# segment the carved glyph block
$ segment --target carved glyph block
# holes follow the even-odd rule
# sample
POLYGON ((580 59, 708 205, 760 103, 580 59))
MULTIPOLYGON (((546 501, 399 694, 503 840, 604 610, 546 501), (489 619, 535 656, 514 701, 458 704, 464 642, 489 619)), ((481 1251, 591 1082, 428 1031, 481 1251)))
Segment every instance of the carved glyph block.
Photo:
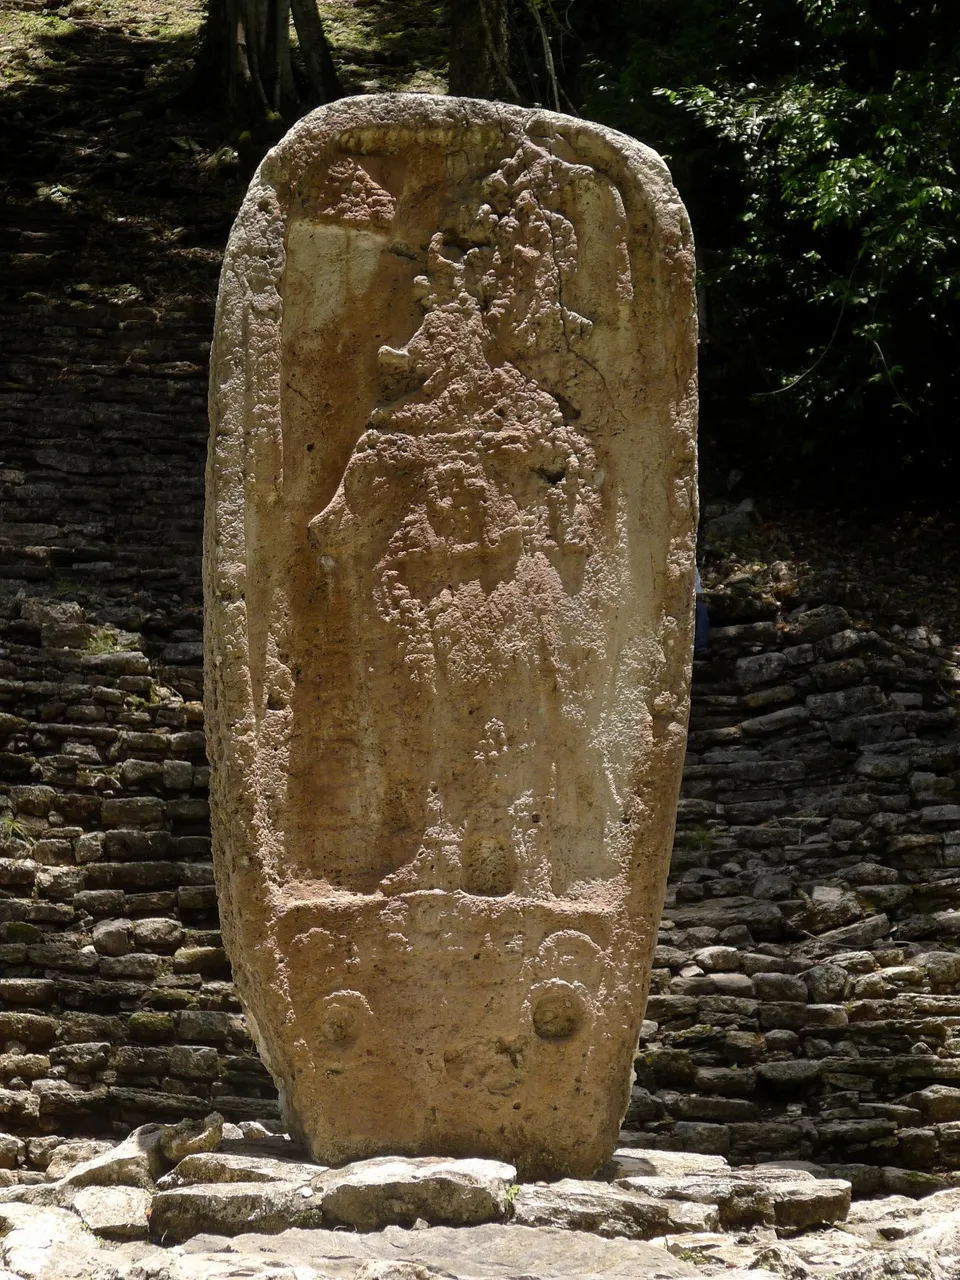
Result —
POLYGON ((494 1156, 516 1163, 524 1176, 592 1173, 611 1152, 624 1109, 671 846, 688 708, 695 515, 695 331, 692 248, 686 216, 660 158, 632 140, 581 120, 491 103, 423 95, 348 98, 303 119, 263 161, 238 216, 223 267, 212 364, 206 543, 207 695, 215 858, 225 940, 258 1043, 294 1125, 325 1164, 384 1153, 494 1156))

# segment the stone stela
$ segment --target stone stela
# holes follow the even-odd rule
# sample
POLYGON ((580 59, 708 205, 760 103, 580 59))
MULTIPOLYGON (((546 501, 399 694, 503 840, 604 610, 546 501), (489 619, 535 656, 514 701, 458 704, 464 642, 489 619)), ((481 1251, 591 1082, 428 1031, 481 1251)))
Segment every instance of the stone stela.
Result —
POLYGON ((585 121, 493 103, 415 94, 346 99, 305 117, 263 161, 236 221, 223 267, 211 372, 205 571, 208 718, 215 864, 224 934, 238 988, 293 1130, 326 1165, 379 1154, 485 1156, 512 1161, 524 1176, 591 1175, 611 1153, 626 1104, 671 847, 687 722, 695 533, 695 320, 692 245, 686 215, 660 158, 633 140, 585 121))

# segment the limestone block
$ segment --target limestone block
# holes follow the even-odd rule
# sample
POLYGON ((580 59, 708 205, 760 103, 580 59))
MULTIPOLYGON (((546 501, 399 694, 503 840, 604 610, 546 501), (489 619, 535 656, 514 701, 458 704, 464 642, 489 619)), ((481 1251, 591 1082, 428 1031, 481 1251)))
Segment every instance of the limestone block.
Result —
POLYGON ((927 1123, 940 1123, 960 1120, 960 1089, 944 1085, 931 1085, 920 1091, 907 1095, 903 1100, 906 1105, 918 1108, 927 1123))
POLYGON ((673 1177, 691 1175, 716 1175, 731 1174, 730 1165, 723 1156, 677 1151, 666 1151, 638 1147, 634 1148, 621 1148, 615 1151, 611 1160, 611 1171, 616 1178, 635 1176, 664 1176, 673 1177))
POLYGON ((321 1226, 320 1198, 309 1194, 309 1188, 302 1188, 291 1182, 273 1182, 200 1184, 157 1192, 153 1198, 149 1229, 156 1240, 168 1243, 186 1240, 195 1235, 206 1233, 230 1236, 252 1231, 271 1234, 297 1227, 314 1228, 321 1226))
POLYGON ((815 1226, 844 1221, 849 1210, 851 1199, 851 1186, 848 1181, 836 1179, 819 1179, 814 1181, 771 1185, 770 1189, 773 1196, 776 1226, 782 1230, 799 1231, 815 1226))
POLYGON ((161 1256, 148 1255, 157 1268, 168 1268, 172 1280, 235 1280, 238 1273, 259 1280, 272 1280, 295 1275, 300 1280, 328 1280, 332 1276, 363 1280, 400 1280, 396 1272, 379 1270, 385 1266, 406 1265, 403 1280, 499 1280, 505 1277, 541 1277, 553 1280, 582 1280, 586 1277, 602 1277, 606 1280, 679 1280, 704 1274, 695 1266, 657 1246, 629 1238, 602 1238, 593 1234, 550 1227, 535 1228, 490 1223, 468 1228, 437 1227, 409 1230, 389 1226, 380 1233, 318 1230, 288 1232, 268 1238, 251 1232, 233 1238, 229 1254, 218 1248, 222 1241, 190 1241, 182 1251, 167 1249, 161 1256))
POLYGON ((171 1162, 181 1161, 192 1155, 216 1151, 223 1134, 224 1117, 217 1112, 212 1112, 202 1122, 185 1120, 176 1125, 165 1128, 161 1140, 161 1147, 164 1157, 171 1162))
POLYGON ((77 1214, 58 1208, 40 1208, 23 1204, 4 1204, 0 1210, 0 1264, 22 1280, 78 1280, 94 1272, 101 1244, 90 1234, 77 1214))
POLYGON ((668 1234, 715 1230, 719 1222, 714 1205, 652 1198, 632 1190, 574 1179, 564 1179, 552 1184, 522 1185, 514 1202, 514 1222, 529 1227, 561 1227, 569 1230, 594 1232, 600 1236, 650 1239, 668 1234))
POLYGON ((317 1175, 311 1185, 321 1197, 326 1224, 348 1226, 360 1230, 376 1230, 388 1225, 412 1226, 421 1219, 433 1225, 468 1225, 504 1219, 508 1205, 508 1189, 516 1180, 516 1168, 501 1162, 480 1159, 448 1160, 425 1158, 413 1159, 377 1158, 317 1175))
POLYGON ((655 1176, 634 1176, 618 1179, 616 1185, 626 1188, 650 1198, 710 1205, 718 1207, 720 1225, 726 1229, 738 1229, 774 1222, 774 1197, 771 1188, 760 1181, 742 1178, 732 1173, 726 1176, 709 1173, 705 1175, 655 1176))
POLYGON ((125 1186, 152 1189, 156 1179, 164 1170, 161 1144, 165 1127, 158 1124, 147 1124, 136 1129, 119 1144, 76 1165, 65 1174, 58 1185, 76 1188, 86 1186, 125 1186))
POLYGON ((91 1231, 106 1238, 118 1240, 147 1238, 148 1232, 148 1214, 152 1198, 150 1192, 140 1188, 91 1186, 80 1189, 73 1198, 73 1207, 91 1231))
POLYGON ((610 1155, 625 1108, 671 844, 687 720, 693 587, 695 359, 692 246, 685 214, 661 160, 638 143, 589 122, 497 104, 419 95, 346 98, 303 119, 263 161, 236 222, 223 267, 212 358, 205 560, 207 709, 214 853, 224 938, 260 1050, 279 1086, 290 1125, 323 1164, 387 1154, 481 1155, 514 1162, 525 1176, 592 1173, 610 1155))
POLYGON ((79 1139, 63 1142, 56 1147, 46 1167, 45 1173, 47 1181, 57 1181, 79 1165, 115 1149, 117 1144, 107 1141, 91 1139, 79 1139))
POLYGON ((180 1161, 172 1171, 159 1179, 157 1189, 164 1190, 201 1183, 232 1182, 267 1182, 288 1181, 306 1184, 321 1171, 321 1167, 292 1160, 284 1160, 270 1157, 222 1152, 208 1152, 188 1155, 180 1161))

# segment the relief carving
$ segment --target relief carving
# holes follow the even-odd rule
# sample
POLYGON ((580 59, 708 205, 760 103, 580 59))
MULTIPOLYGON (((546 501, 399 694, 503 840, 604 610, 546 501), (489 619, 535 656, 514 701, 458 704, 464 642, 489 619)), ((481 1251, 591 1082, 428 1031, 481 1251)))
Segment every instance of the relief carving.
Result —
POLYGON ((341 102, 305 118, 263 162, 236 225, 223 271, 211 382, 212 427, 206 567, 215 857, 225 933, 239 987, 294 1124, 325 1163, 381 1153, 498 1155, 527 1174, 592 1173, 612 1147, 624 1106, 668 861, 687 712, 694 519, 695 344, 690 231, 661 161, 637 143, 585 122, 489 103, 394 95, 341 102))

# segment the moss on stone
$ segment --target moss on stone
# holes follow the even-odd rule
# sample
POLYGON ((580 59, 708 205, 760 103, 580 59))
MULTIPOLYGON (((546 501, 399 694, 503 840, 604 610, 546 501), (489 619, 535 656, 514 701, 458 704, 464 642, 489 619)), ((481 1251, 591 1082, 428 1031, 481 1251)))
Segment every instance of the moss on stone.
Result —
POLYGON ((34 943, 43 937, 43 931, 36 926, 22 921, 10 921, 5 926, 4 931, 5 941, 12 943, 34 943))
POLYGON ((175 1035, 175 1020, 173 1014, 154 1011, 141 1011, 132 1015, 129 1021, 129 1032, 132 1040, 147 1043, 158 1043, 172 1040, 175 1035))

